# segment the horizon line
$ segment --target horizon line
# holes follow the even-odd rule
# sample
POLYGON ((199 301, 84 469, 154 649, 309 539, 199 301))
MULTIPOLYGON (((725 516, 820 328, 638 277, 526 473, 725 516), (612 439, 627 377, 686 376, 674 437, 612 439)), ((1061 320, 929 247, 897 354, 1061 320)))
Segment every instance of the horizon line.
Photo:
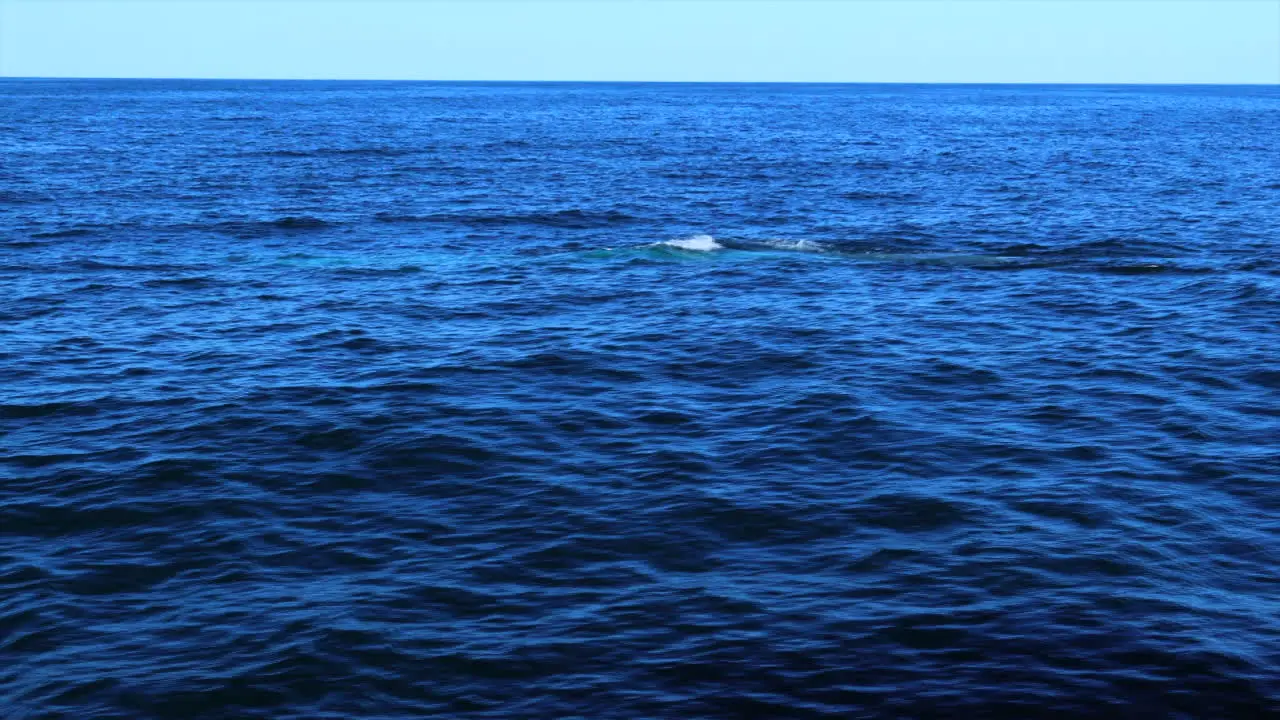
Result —
POLYGON ((277 77, 194 77, 172 76, 12 76, 0 74, 0 80, 24 80, 33 81, 56 80, 102 81, 160 81, 219 82, 236 81, 259 82, 338 82, 476 84, 614 84, 726 85, 923 85, 978 86, 1006 85, 1017 86, 1127 86, 1140 87, 1157 86, 1180 87, 1280 87, 1280 81, 1270 82, 1086 81, 983 81, 979 80, 949 81, 804 80, 587 80, 561 79, 550 80, 508 79, 463 79, 387 78, 299 78, 277 77))

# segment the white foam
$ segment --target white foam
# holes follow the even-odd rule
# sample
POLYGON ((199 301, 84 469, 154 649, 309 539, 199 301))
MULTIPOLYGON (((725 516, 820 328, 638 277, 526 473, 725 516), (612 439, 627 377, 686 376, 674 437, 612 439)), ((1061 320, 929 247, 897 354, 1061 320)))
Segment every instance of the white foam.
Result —
POLYGON ((761 245, 772 249, 803 252, 824 252, 828 249, 823 244, 815 241, 802 239, 800 240, 770 239, 770 240, 759 241, 761 245))
POLYGON ((685 238, 669 240, 659 244, 686 250, 706 252, 722 249, 725 247, 716 242, 714 238, 709 235, 701 234, 685 238))

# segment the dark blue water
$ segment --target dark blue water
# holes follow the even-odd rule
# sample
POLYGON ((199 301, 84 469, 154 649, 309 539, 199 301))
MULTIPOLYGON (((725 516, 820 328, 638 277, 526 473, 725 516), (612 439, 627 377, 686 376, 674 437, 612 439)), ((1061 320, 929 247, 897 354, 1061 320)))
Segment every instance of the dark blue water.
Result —
POLYGON ((1280 709, 1280 89, 1273 87, 1050 87, 406 84, 2 80, 0 87, 0 715, 5 718, 824 717, 1276 717, 1280 709))

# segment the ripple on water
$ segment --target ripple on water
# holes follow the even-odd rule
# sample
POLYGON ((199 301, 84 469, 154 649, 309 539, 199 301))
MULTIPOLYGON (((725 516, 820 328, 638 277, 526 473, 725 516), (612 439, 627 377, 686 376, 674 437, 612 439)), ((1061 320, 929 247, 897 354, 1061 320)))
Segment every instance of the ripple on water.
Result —
POLYGON ((1280 701, 1277 493, 1280 376, 1274 363, 1276 202, 1256 180, 1275 169, 1264 136, 1277 97, 1267 88, 952 88, 282 84, 0 80, 0 127, 38 127, 42 140, 0 146, 0 160, 23 176, 0 194, 0 319, 0 695, 8 717, 978 717, 1065 716, 1270 717, 1280 701), (86 122, 111 152, 75 154, 86 122), (307 135, 280 146, 281 122, 307 135), (121 185, 117 149, 134 159, 121 185))

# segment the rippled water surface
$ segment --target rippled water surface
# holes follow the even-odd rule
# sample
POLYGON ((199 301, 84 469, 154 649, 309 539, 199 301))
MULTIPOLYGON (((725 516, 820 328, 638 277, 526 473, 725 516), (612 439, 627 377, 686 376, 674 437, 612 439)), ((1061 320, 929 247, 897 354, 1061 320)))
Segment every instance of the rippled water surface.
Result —
POLYGON ((0 84, 0 711, 3 718, 824 717, 1275 717, 1280 704, 1280 257, 1280 91, 1273 87, 1094 87, 498 85, 3 80, 0 84))

